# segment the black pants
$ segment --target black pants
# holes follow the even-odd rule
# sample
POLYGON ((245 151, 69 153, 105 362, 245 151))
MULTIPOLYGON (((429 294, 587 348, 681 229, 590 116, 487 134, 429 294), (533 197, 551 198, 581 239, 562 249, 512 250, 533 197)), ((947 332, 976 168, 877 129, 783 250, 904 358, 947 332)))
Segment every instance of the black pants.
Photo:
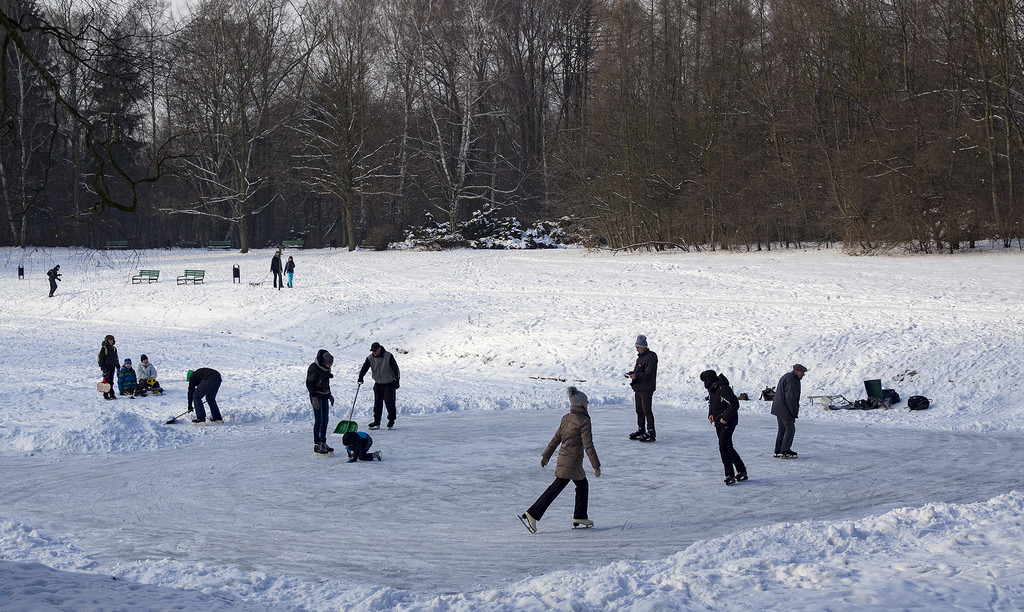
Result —
POLYGON ((315 396, 311 398, 311 404, 313 409, 314 419, 313 434, 314 440, 314 444, 326 443, 326 438, 328 426, 329 406, 329 401, 327 397, 315 396))
POLYGON ((638 431, 655 431, 655 426, 652 408, 653 396, 654 391, 635 391, 635 408, 637 416, 638 431))
POLYGON ((721 457, 725 470, 725 476, 734 476, 738 473, 746 473, 745 465, 735 449, 732 441, 733 433, 739 421, 731 421, 724 424, 716 419, 715 424, 719 442, 719 448, 721 457))
MULTIPOLYGON (((554 481, 541 495, 529 509, 528 513, 536 520, 540 520, 549 506, 567 485, 570 480, 556 477, 554 481)), ((589 484, 587 478, 573 481, 576 487, 575 498, 574 519, 588 519, 588 504, 589 484)))
POLYGON ((375 457, 369 451, 373 443, 372 438, 368 437, 364 438, 353 431, 343 435, 342 441, 348 449, 349 456, 358 461, 372 461, 375 457))
POLYGON ((274 287, 279 289, 279 290, 283 287, 284 283, 283 277, 281 271, 273 271, 273 279, 274 287))
POLYGON ((53 296, 57 288, 57 282, 53 279, 49 279, 49 284, 50 288, 49 295, 51 297, 53 296))
POLYGON ((374 390, 374 424, 380 425, 384 407, 386 404, 388 417, 388 426, 392 426, 396 418, 396 393, 395 382, 389 383, 375 383, 373 388, 374 390))
POLYGON ((778 429, 774 453, 777 454, 792 452, 792 444, 795 433, 795 419, 785 418, 781 416, 777 416, 778 425, 778 429))
POLYGON ((222 418, 216 399, 217 392, 223 380, 218 376, 212 376, 199 383, 194 390, 193 395, 193 408, 198 419, 205 420, 206 417, 203 405, 204 397, 210 410, 211 419, 216 420, 221 420, 222 418))
POLYGON ((104 393, 104 397, 112 398, 116 398, 117 368, 116 366, 109 366, 104 369, 104 378, 111 386, 110 392, 104 393))

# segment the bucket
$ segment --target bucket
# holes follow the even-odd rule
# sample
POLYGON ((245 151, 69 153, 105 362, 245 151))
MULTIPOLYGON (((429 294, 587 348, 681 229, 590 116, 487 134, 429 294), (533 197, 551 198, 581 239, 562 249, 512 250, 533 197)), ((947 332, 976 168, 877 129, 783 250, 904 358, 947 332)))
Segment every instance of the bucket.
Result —
POLYGON ((873 379, 871 380, 865 380, 864 383, 865 389, 869 398, 874 398, 883 399, 882 386, 881 379, 873 379))

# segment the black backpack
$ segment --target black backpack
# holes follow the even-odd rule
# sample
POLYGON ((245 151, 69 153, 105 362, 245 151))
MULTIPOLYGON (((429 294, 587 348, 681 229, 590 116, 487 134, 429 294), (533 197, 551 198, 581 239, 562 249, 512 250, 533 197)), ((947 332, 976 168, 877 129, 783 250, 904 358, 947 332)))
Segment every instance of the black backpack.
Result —
POLYGON ((930 401, 927 397, 917 395, 913 396, 910 396, 907 401, 907 405, 910 410, 923 410, 929 408, 930 404, 930 401))
POLYGON ((901 399, 897 391, 893 389, 883 389, 882 394, 882 399, 886 401, 888 404, 893 405, 899 403, 901 399))

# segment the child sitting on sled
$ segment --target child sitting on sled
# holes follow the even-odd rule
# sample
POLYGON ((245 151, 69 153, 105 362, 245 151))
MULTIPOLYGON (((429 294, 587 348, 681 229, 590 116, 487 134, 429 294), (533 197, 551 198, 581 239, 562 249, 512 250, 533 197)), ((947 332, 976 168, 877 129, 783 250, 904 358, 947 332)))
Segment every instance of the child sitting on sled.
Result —
POLYGON ((147 393, 159 394, 163 391, 157 380, 157 370, 150 362, 146 354, 142 354, 140 358, 140 365, 137 371, 138 387, 137 395, 144 395, 147 393))

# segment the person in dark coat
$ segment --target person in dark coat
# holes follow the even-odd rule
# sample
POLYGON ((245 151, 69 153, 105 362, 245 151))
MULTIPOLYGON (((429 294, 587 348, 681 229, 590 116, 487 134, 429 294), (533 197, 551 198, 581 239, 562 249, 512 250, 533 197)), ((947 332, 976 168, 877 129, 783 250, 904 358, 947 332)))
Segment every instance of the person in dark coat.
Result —
POLYGON ((331 369, 333 362, 333 356, 325 349, 319 349, 314 362, 309 365, 306 376, 306 384, 313 410, 314 422, 313 428, 314 446, 314 454, 328 454, 333 453, 334 449, 328 446, 326 438, 328 425, 329 407, 335 403, 330 387, 330 380, 333 376, 331 369))
POLYGON ((795 459, 799 455, 791 449, 795 433, 795 422, 798 417, 799 409, 799 400, 801 392, 801 381, 807 371, 806 367, 798 363, 792 366, 792 370, 781 377, 777 385, 770 412, 777 417, 778 429, 774 452, 774 457, 779 458, 795 459))
POLYGON ((386 403, 388 418, 387 428, 392 429, 396 418, 396 391, 400 386, 400 370, 392 354, 388 352, 377 342, 373 342, 371 346, 371 353, 366 359, 359 372, 357 382, 361 385, 368 369, 374 381, 374 420, 367 428, 372 429, 379 429, 384 406, 386 403))
POLYGON ((630 434, 629 439, 645 442, 654 442, 656 438, 655 426, 652 407, 653 395, 656 389, 658 358, 655 352, 649 350, 646 335, 638 335, 635 344, 638 356, 633 370, 627 373, 626 377, 631 379, 630 385, 633 389, 638 428, 636 432, 630 434))
POLYGON ((738 481, 746 481, 748 478, 745 465, 733 445, 732 437, 738 422, 739 402, 725 374, 718 374, 713 370, 706 370, 699 375, 708 393, 709 410, 708 419, 715 427, 719 442, 719 449, 725 472, 725 485, 731 485, 738 481))
POLYGON ((287 286, 292 289, 293 286, 293 277, 295 268, 295 264, 292 256, 289 256, 288 260, 285 265, 284 270, 287 276, 287 286))
POLYGON ((57 282, 61 280, 61 276, 59 272, 61 266, 57 265, 46 273, 48 278, 50 290, 49 291, 49 297, 53 297, 54 294, 57 288, 57 282))
POLYGON ((381 462, 382 458, 380 451, 370 453, 369 450, 373 443, 372 439, 366 432, 348 432, 343 435, 342 442, 346 447, 349 457, 348 462, 367 461, 371 461, 375 459, 381 462))
POLYGON ((589 485, 583 466, 584 452, 587 456, 594 470, 595 477, 600 477, 600 463, 593 443, 591 421, 588 411, 588 399, 586 395, 574 387, 568 387, 567 392, 570 404, 570 412, 562 417, 558 429, 543 452, 540 463, 542 467, 546 466, 555 450, 560 446, 555 471, 555 480, 520 518, 529 531, 536 533, 537 528, 536 523, 540 520, 549 506, 567 485, 571 479, 576 487, 573 527, 592 527, 593 523, 588 517, 588 507, 589 485))
POLYGON ((117 399, 115 388, 120 363, 115 343, 115 338, 111 335, 107 335, 102 344, 97 357, 97 361, 104 377, 104 381, 111 385, 110 390, 104 393, 104 399, 111 400, 117 399))
POLYGON ((211 368, 204 367, 190 372, 187 378, 189 383, 187 398, 190 413, 194 411, 196 416, 191 422, 196 423, 206 423, 206 416, 203 405, 204 398, 209 406, 211 418, 211 422, 223 422, 216 399, 217 393, 222 382, 221 373, 211 368))
POLYGON ((277 250, 273 256, 270 269, 273 274, 273 286, 280 290, 283 286, 284 283, 282 273, 281 251, 277 250))

